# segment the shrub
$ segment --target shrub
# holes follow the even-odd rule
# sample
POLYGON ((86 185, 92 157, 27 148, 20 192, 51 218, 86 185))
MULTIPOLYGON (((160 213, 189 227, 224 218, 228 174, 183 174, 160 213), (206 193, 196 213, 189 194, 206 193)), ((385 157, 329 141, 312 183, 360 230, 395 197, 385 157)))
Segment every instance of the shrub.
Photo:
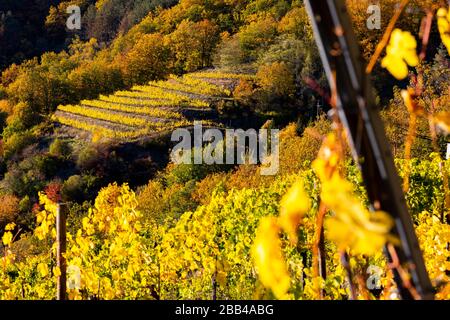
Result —
POLYGON ((196 187, 192 194, 192 198, 197 202, 202 205, 207 205, 210 201, 213 195, 213 191, 217 189, 224 190, 225 188, 225 181, 229 176, 224 173, 213 174, 209 175, 204 179, 196 183, 196 187))
POLYGON ((191 181, 184 185, 176 183, 166 187, 162 181, 162 180, 155 179, 150 181, 147 185, 140 190, 138 194, 138 209, 142 212, 145 219, 146 220, 153 223, 163 224, 172 219, 176 218, 185 211, 194 209, 198 204, 198 200, 191 196, 195 188, 195 182, 191 181))
POLYGON ((51 144, 49 148, 49 154, 56 157, 60 157, 66 159, 70 157, 72 151, 71 147, 68 142, 57 138, 51 144))
POLYGON ((252 165, 248 164, 246 165, 242 165, 238 166, 236 170, 232 173, 225 183, 227 190, 236 189, 253 188, 257 188, 261 186, 264 186, 267 182, 272 180, 272 176, 263 176, 260 174, 258 165, 252 165))
MULTIPOLYGON (((404 157, 404 147, 407 135, 409 124, 410 115, 401 97, 399 88, 394 88, 394 97, 390 102, 388 107, 381 111, 381 116, 384 122, 386 135, 390 143, 394 156, 399 158, 404 157)), ((425 158, 432 150, 431 146, 428 139, 429 133, 429 124, 427 118, 417 118, 417 133, 415 141, 412 147, 412 156, 414 157, 425 158)))
POLYGON ((19 205, 19 209, 20 215, 17 217, 16 222, 21 225, 28 226, 34 226, 36 218, 34 213, 32 211, 33 206, 33 202, 28 195, 26 195, 20 200, 19 205))
POLYGON ((81 150, 78 155, 77 164, 78 168, 79 168, 84 171, 87 171, 92 169, 96 166, 98 162, 100 157, 100 153, 97 148, 96 148, 92 145, 88 145, 81 150))
POLYGON ((238 35, 231 36, 227 33, 223 33, 221 39, 221 41, 216 50, 213 60, 215 66, 222 68, 228 68, 232 69, 241 65, 245 61, 245 57, 242 49, 240 44, 238 35))
POLYGON ((7 120, 8 125, 12 125, 24 129, 30 128, 38 123, 40 119, 40 115, 33 110, 28 103, 21 102, 13 107, 11 116, 7 120))
POLYGON ((82 228, 82 218, 86 216, 87 216, 89 209, 91 205, 90 201, 85 201, 81 203, 72 202, 68 204, 69 208, 68 210, 67 221, 67 231, 72 234, 76 234, 76 231, 82 228))
POLYGON ((238 84, 235 88, 233 92, 233 97, 237 99, 245 104, 249 104, 250 101, 254 93, 254 85, 252 81, 241 79, 238 84))
POLYGON ((291 6, 291 1, 281 0, 252 0, 254 1, 249 1, 243 13, 247 16, 247 20, 251 18, 255 15, 262 14, 269 14, 277 19, 281 18, 288 11, 291 6))
POLYGON ((44 175, 48 179, 50 179, 54 177, 58 172, 62 163, 59 159, 52 156, 46 155, 42 155, 42 154, 36 156, 32 158, 33 163, 35 168, 44 175))
POLYGON ((6 89, 2 86, 0 84, 0 101, 1 99, 5 99, 7 98, 7 94, 6 89))
POLYGON ((42 170, 42 167, 38 164, 39 160, 39 156, 37 157, 33 157, 27 158, 19 163, 11 165, 6 173, 2 183, 2 187, 12 193, 18 196, 23 197, 27 195, 34 196, 40 191, 41 191, 45 184, 45 174, 42 170))
POLYGON ((86 200, 91 200, 93 197, 97 188, 98 182, 98 178, 94 176, 88 175, 73 175, 66 180, 63 184, 61 190, 61 197, 62 201, 73 201, 78 203, 82 203, 86 200))
MULTIPOLYGON (((7 117, 12 113, 12 109, 8 101, 7 100, 0 100, 0 132, 2 132, 4 127, 7 125, 7 117)), ((0 98, 1 99, 1 95, 0 98)))
POLYGON ((268 65, 264 65, 259 68, 257 75, 258 84, 267 92, 271 92, 279 96, 289 96, 295 94, 295 87, 294 78, 291 72, 287 66, 284 62, 275 62, 268 65))
POLYGON ((266 16, 268 17, 261 18, 251 23, 243 28, 239 33, 239 39, 240 45, 243 51, 247 61, 252 61, 256 59, 260 51, 265 48, 272 43, 277 34, 277 22, 270 16, 266 16))
POLYGON ((44 190, 45 196, 46 194, 47 198, 56 203, 57 203, 61 201, 61 195, 62 183, 59 181, 53 181, 49 183, 44 190))
POLYGON ((13 195, 2 195, 4 196, 0 196, 0 228, 2 228, 7 224, 15 221, 17 216, 18 216, 19 210, 19 198, 13 195))
POLYGON ((184 184, 192 180, 195 181, 199 181, 205 177, 210 174, 228 170, 230 166, 223 164, 225 165, 215 164, 211 165, 205 164, 193 164, 193 162, 190 164, 179 164, 172 167, 171 168, 166 175, 168 185, 176 183, 180 184, 184 184))
POLYGON ((13 108, 9 102, 9 101, 5 99, 1 100, 0 98, 0 112, 5 113, 8 115, 9 115, 13 112, 13 108))
POLYGON ((192 193, 195 188, 195 180, 191 180, 185 184, 185 186, 180 189, 172 195, 169 199, 171 214, 171 216, 177 218, 185 212, 191 211, 195 210, 198 204, 192 197, 192 193))
POLYGON ((7 159, 11 158, 14 155, 18 153, 24 149, 26 147, 30 145, 34 142, 35 138, 34 138, 33 134, 28 131, 24 132, 14 133, 5 140, 4 141, 4 157, 7 159))
POLYGON ((149 221, 155 221, 161 224, 167 217, 167 215, 170 210, 170 206, 168 202, 168 198, 170 198, 175 188, 169 188, 165 189, 163 183, 158 180, 151 180, 148 184, 139 191, 138 196, 138 209, 142 212, 145 219, 149 221))
POLYGON ((64 201, 78 201, 84 197, 84 182, 81 176, 79 175, 75 175, 70 177, 64 182, 64 183, 61 190, 61 196, 64 201))
POLYGON ((278 27, 278 31, 284 33, 290 33, 295 35, 299 39, 312 38, 312 29, 309 23, 309 19, 305 7, 296 7, 289 11, 280 21, 278 27))
POLYGON ((313 45, 313 41, 306 41, 306 39, 297 39, 293 34, 282 34, 274 40, 274 43, 258 57, 258 66, 270 65, 276 62, 281 63, 285 63, 287 68, 288 68, 295 78, 295 83, 300 90, 303 86, 304 77, 313 77, 314 79, 318 79, 322 70, 317 50, 313 45))

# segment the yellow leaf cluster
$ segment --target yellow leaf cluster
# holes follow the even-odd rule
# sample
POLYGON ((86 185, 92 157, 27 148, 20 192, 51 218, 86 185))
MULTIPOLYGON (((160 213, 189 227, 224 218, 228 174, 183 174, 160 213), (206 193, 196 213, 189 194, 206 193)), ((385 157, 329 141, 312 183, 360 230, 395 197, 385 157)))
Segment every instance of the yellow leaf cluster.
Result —
POLYGON ((41 277, 45 277, 49 274, 49 270, 47 264, 45 263, 39 263, 37 267, 37 270, 39 274, 41 277))
POLYGON ((151 261, 140 232, 142 228, 140 212, 136 210, 137 204, 135 194, 128 185, 111 184, 99 192, 93 208, 89 210, 88 215, 82 219, 82 227, 78 231, 74 240, 70 236, 67 257, 68 263, 75 272, 70 279, 71 287, 69 294, 72 299, 81 299, 82 289, 89 294, 101 295, 104 299, 122 298, 126 297, 136 298, 145 296, 147 291, 132 290, 141 284, 150 282, 150 272, 152 268, 141 268, 151 261))
POLYGON ((382 61, 382 66, 387 69, 393 76, 399 80, 405 79, 408 75, 408 65, 414 67, 418 65, 419 61, 416 50, 417 46, 416 40, 411 33, 400 29, 395 29, 392 33, 389 44, 386 50, 386 55, 382 61))
MULTIPOLYGON (((435 214, 424 211, 417 216, 418 224, 416 228, 416 232, 425 262, 427 270, 432 281, 436 283, 449 283, 450 279, 450 251, 447 244, 450 242, 450 225, 441 222, 438 216, 435 214)), ((450 299, 450 287, 445 287, 445 286, 439 290, 436 297, 439 299, 450 299)))
POLYGON ((290 277, 283 256, 281 248, 281 243, 279 237, 280 228, 279 228, 276 217, 265 217, 261 220, 256 234, 256 238, 252 250, 252 254, 259 277, 263 285, 271 289, 276 297, 280 299, 284 298, 290 286, 290 277))
POLYGON ((38 226, 36 227, 34 232, 36 236, 37 236, 39 240, 43 240, 50 234, 52 238, 56 238, 55 228, 56 218, 57 204, 50 200, 44 193, 40 192, 39 195, 39 203, 44 206, 44 210, 38 212, 36 217, 38 226))
POLYGON ((390 235, 390 231, 393 226, 393 219, 386 213, 381 211, 369 212, 356 197, 352 196, 352 185, 347 181, 343 179, 336 174, 328 181, 322 185, 321 198, 324 204, 336 214, 332 217, 328 218, 325 222, 328 237, 336 243, 342 251, 350 247, 355 253, 373 255, 382 250, 383 247, 387 241, 394 241, 390 235))
POLYGON ((283 198, 281 202, 281 207, 279 219, 279 224, 288 235, 291 242, 293 244, 297 243, 298 239, 297 233, 297 229, 300 224, 303 217, 305 213, 309 211, 311 205, 310 200, 304 189, 303 183, 301 181, 297 181, 283 198))
POLYGON ((11 244, 13 237, 13 236, 11 232, 5 232, 3 236, 2 237, 2 241, 5 246, 7 246, 11 244))
POLYGON ((449 53, 450 53, 450 11, 446 8, 440 8, 437 13, 437 17, 438 27, 441 37, 441 38, 449 53))
POLYGON ((303 183, 298 179, 283 197, 280 203, 280 217, 265 217, 260 220, 256 234, 256 238, 252 248, 252 255, 261 281, 264 286, 270 288, 278 299, 287 298, 287 292, 290 287, 290 278, 282 252, 279 235, 282 230, 287 233, 291 244, 294 245, 298 242, 297 230, 304 216, 309 210, 311 206, 311 202, 304 189, 303 183))
POLYGON ((335 134, 329 134, 324 141, 319 151, 317 158, 312 162, 312 167, 317 175, 321 181, 325 181, 331 178, 338 169, 340 158, 338 148, 337 138, 335 134))
POLYGON ((388 214, 379 211, 371 213, 364 207, 360 200, 353 195, 352 190, 352 184, 340 176, 338 170, 339 159, 340 159, 337 139, 334 134, 329 134, 325 140, 316 160, 311 165, 322 183, 321 200, 335 215, 329 218, 325 222, 325 226, 328 232, 328 236, 331 240, 335 241, 341 250, 351 248, 355 253, 368 254, 374 254, 380 250, 387 241, 394 241, 390 235, 390 231, 393 225, 393 221, 388 214))
POLYGON ((14 237, 13 236, 12 232, 16 226, 16 224, 14 223, 10 223, 5 226, 5 232, 2 237, 2 239, 3 245, 8 246, 12 243, 14 237))

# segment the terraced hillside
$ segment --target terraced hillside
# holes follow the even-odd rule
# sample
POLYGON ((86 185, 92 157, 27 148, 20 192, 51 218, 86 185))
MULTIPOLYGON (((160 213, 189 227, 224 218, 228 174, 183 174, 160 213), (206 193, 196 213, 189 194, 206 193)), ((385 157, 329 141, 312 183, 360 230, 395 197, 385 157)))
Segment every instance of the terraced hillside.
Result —
POLYGON ((231 92, 240 79, 251 78, 253 75, 235 74, 208 71, 188 74, 181 77, 172 76, 166 81, 154 81, 144 86, 135 86, 129 91, 120 91, 108 96, 102 95, 96 100, 84 100, 78 105, 69 105, 59 106, 54 116, 54 120, 62 125, 62 130, 69 127, 88 132, 92 135, 99 137, 119 139, 129 139, 153 136, 172 130, 178 127, 186 127, 192 125, 194 119, 201 119, 212 125, 218 125, 215 120, 213 107, 214 103, 224 99, 231 99, 231 92))

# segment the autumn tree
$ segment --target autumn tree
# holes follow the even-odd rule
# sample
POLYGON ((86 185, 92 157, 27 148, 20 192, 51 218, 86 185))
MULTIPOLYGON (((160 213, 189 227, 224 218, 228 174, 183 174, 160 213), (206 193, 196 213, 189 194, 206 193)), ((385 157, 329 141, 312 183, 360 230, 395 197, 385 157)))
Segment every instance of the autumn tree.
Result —
POLYGON ((259 18, 242 28, 239 34, 239 39, 241 47, 248 61, 254 60, 258 57, 258 53, 265 48, 266 48, 272 43, 274 39, 277 34, 277 23, 273 17, 269 15, 259 18))
POLYGON ((125 72, 126 80, 130 83, 142 83, 161 78, 168 74, 169 70, 170 62, 169 63, 170 51, 166 43, 165 38, 160 34, 154 33, 156 34, 149 34, 143 35, 140 39, 128 53, 125 59, 125 72))
POLYGON ((214 65, 218 67, 229 68, 235 68, 242 64, 245 58, 242 50, 240 44, 238 34, 230 35, 227 31, 221 35, 221 40, 218 46, 214 56, 214 65))
POLYGON ((215 47, 219 39, 218 29, 217 26, 208 20, 204 20, 199 22, 195 26, 195 30, 197 34, 198 38, 200 54, 201 67, 211 66, 212 62, 212 54, 215 47))
POLYGON ((175 53, 175 67, 177 71, 193 71, 200 68, 211 66, 212 62, 213 51, 217 44, 220 38, 218 28, 215 24, 208 20, 203 20, 199 22, 195 23, 188 20, 183 20, 175 31, 170 36, 170 44, 175 53))
POLYGON ((94 61, 82 64, 71 72, 68 76, 68 78, 77 94, 82 99, 95 98, 101 93, 111 93, 124 87, 124 76, 119 66, 104 59, 95 59, 94 61))
POLYGON ((309 23, 309 18, 306 11, 305 7, 295 7, 286 14, 280 21, 277 28, 280 33, 287 33, 294 34, 297 38, 301 39, 305 39, 305 37, 309 39, 313 39, 312 29, 309 23))
POLYGON ((58 104, 62 104, 70 102, 72 97, 72 92, 66 76, 75 66, 74 62, 70 61, 68 54, 65 51, 59 54, 53 53, 46 53, 41 57, 40 62, 36 59, 29 61, 22 66, 19 74, 12 83, 8 86, 7 90, 9 98, 15 103, 22 102, 26 102, 36 112, 42 114, 48 114, 54 111, 58 104))
POLYGON ((265 90, 279 96, 287 96, 292 95, 295 91, 295 87, 293 75, 284 62, 275 62, 269 65, 265 65, 260 67, 257 74, 258 84, 265 90))

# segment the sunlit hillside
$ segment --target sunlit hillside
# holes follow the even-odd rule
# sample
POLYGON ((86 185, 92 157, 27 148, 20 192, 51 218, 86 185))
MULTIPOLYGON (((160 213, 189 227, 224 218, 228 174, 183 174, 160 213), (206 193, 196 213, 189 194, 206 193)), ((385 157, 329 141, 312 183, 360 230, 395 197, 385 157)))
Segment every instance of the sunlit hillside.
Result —
POLYGON ((0 300, 276 300, 349 300, 450 299, 450 10, 447 1, 409 1, 205 0, 0 0, 0 300), (183 161, 176 161, 172 153, 182 143, 171 138, 181 131, 186 134, 187 147, 182 150, 183 161), (196 123, 201 123, 202 134, 188 138, 196 123), (331 4, 343 5, 337 11, 331 4))

